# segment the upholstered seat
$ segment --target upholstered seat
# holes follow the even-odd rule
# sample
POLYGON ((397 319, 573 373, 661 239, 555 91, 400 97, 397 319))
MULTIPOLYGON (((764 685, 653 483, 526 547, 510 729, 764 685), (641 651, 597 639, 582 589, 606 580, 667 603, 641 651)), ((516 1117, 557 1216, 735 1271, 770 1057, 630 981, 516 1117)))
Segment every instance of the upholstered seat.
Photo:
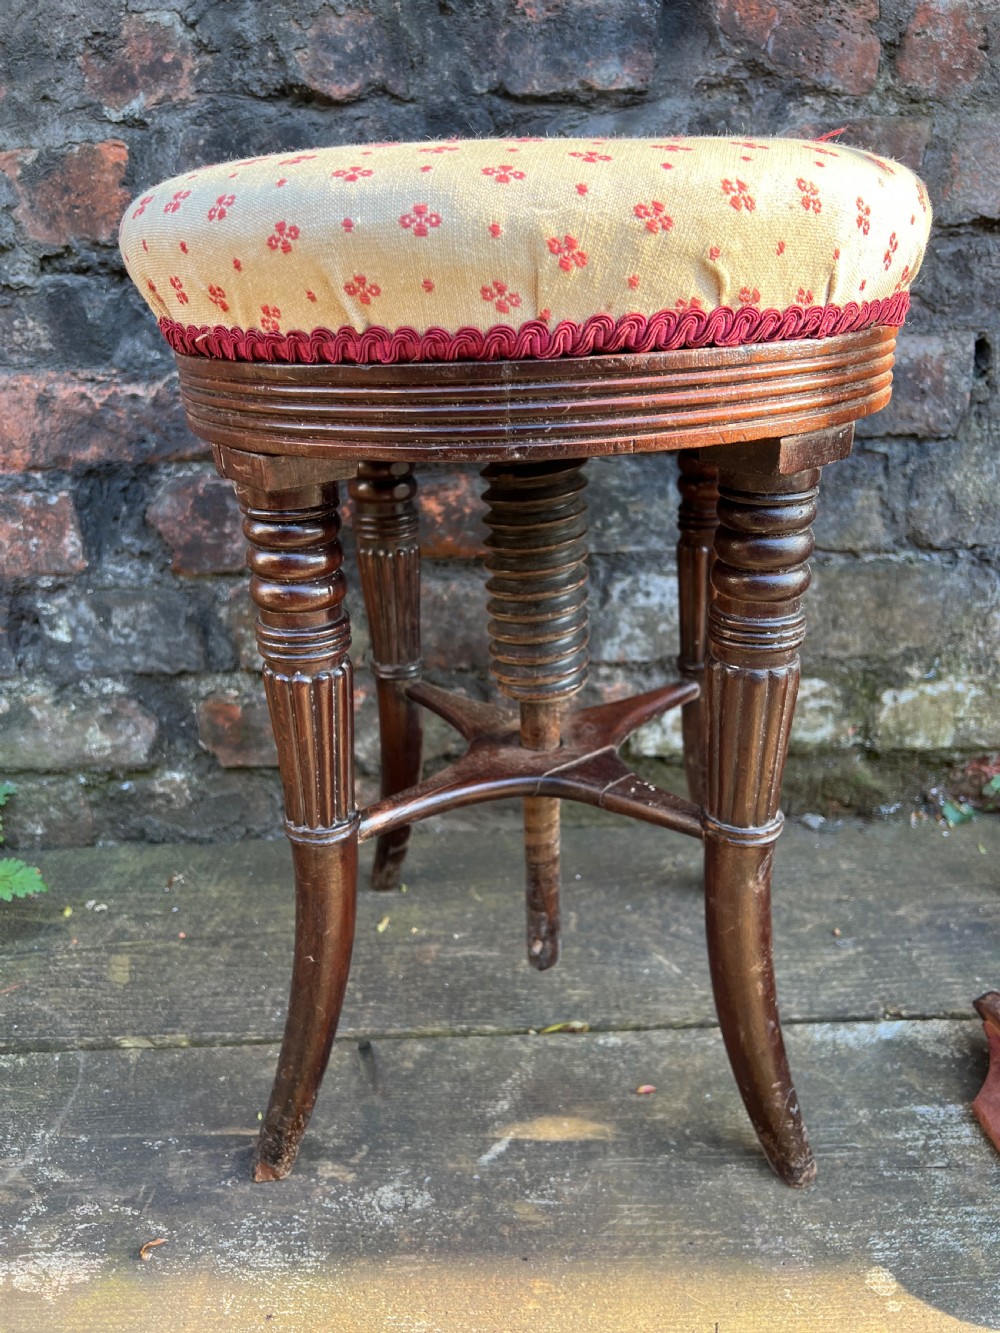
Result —
POLYGON ((926 191, 908 169, 834 142, 670 137, 658 139, 501 139, 335 147, 235 161, 176 176, 136 198, 123 219, 120 238, 128 269, 176 351, 245 360, 328 362, 523 358, 738 344, 825 336, 902 322, 931 222, 926 191))

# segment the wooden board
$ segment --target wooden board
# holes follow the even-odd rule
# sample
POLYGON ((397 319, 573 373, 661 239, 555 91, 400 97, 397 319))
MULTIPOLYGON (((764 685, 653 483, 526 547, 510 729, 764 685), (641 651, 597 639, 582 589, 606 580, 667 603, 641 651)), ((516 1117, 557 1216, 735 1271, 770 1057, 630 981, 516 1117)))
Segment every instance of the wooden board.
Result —
MULTIPOLYGON (((357 944, 341 1031, 344 1036, 522 1032, 572 1018, 609 1030, 697 1026, 715 1022, 705 957, 697 843, 646 827, 620 824, 567 828, 564 841, 564 954, 558 967, 539 976, 524 961, 521 843, 509 825, 453 832, 454 822, 418 828, 406 874, 407 894, 361 894, 357 944)), ((39 857, 53 891, 41 899, 2 906, 0 960, 0 1048, 9 1051, 273 1041, 280 1037, 290 968, 293 909, 288 848, 279 842, 214 847, 164 846, 49 852, 39 857)), ((936 826, 847 824, 839 832, 817 833, 791 822, 779 844, 775 886, 776 953, 780 1001, 786 1023, 893 1016, 970 1016, 972 997, 1000 983, 1000 820, 985 818, 944 835, 936 826)))
POLYGON ((975 1127, 968 1104, 982 1077, 985 1049, 978 1022, 900 1022, 796 1025, 788 1041, 819 1163, 819 1184, 792 1192, 766 1172, 737 1098, 716 1031, 701 1030, 567 1036, 381 1040, 363 1061, 353 1041, 339 1042, 296 1175, 279 1185, 249 1185, 249 1152, 277 1053, 273 1047, 43 1053, 0 1057, 5 1110, 0 1133, 0 1328, 5 1333, 140 1333, 253 1329, 495 1333, 872 1333, 994 1328, 1000 1293, 995 1243, 1000 1160, 975 1127), (138 1247, 157 1236, 167 1241, 143 1264, 138 1247), (646 1081, 658 1087, 650 1097, 633 1092, 646 1081))

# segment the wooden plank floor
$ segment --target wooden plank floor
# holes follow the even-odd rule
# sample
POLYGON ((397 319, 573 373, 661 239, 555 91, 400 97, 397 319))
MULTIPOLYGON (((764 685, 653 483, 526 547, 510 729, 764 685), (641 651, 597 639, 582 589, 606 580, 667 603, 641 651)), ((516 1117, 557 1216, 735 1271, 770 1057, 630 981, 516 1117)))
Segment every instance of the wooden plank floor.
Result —
POLYGON ((764 1167, 727 1069, 707 987, 696 846, 648 828, 611 825, 566 830, 565 960, 550 974, 536 975, 524 962, 517 836, 432 824, 417 832, 404 895, 362 895, 356 956, 342 1030, 298 1169, 287 1183, 251 1187, 247 1164, 275 1064, 289 963, 292 916, 288 853, 283 844, 123 848, 51 853, 41 859, 53 892, 41 900, 2 906, 0 956, 0 1333, 246 1329, 413 1333, 852 1333, 1000 1328, 1000 1158, 982 1137, 967 1106, 985 1075, 985 1042, 969 1001, 1000 982, 1000 820, 983 819, 944 836, 933 826, 851 825, 818 834, 793 823, 781 842, 776 890, 777 967, 790 1054, 821 1172, 815 1188, 790 1192, 764 1167), (586 1020, 588 1035, 533 1036, 549 1022, 586 1020), (155 1236, 167 1239, 143 1264, 138 1247, 155 1236))

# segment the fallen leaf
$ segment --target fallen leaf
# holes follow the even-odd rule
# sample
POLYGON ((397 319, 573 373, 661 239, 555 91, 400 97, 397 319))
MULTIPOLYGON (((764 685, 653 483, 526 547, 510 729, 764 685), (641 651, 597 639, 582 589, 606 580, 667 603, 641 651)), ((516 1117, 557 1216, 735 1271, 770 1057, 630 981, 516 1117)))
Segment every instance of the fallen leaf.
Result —
POLYGON ((151 1251, 155 1248, 167 1243, 166 1238, 155 1238, 144 1243, 139 1251, 139 1258, 144 1261, 148 1261, 151 1257, 151 1251))
POLYGON ((589 1032, 590 1028, 589 1023, 578 1020, 571 1020, 550 1025, 540 1030, 542 1035, 558 1033, 568 1033, 577 1034, 589 1032))
POLYGON ((384 933, 390 925, 390 915, 385 915, 376 926, 376 931, 379 933, 384 933))

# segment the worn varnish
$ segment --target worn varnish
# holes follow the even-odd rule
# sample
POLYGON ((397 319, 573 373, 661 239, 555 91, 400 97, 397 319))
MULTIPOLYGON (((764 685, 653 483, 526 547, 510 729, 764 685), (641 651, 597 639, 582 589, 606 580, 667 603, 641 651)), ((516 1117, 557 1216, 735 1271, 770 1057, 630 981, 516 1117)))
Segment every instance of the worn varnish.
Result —
POLYGON ((214 445, 221 472, 234 478, 245 511, 266 688, 279 752, 299 900, 292 996, 283 1049, 255 1168, 258 1179, 286 1175, 298 1151, 336 1028, 349 965, 358 841, 377 838, 374 883, 385 890, 397 884, 411 824, 432 814, 509 795, 524 799, 528 960, 543 971, 560 952, 559 801, 579 801, 704 839, 708 957, 718 1016, 736 1080, 769 1162, 789 1184, 805 1184, 814 1171, 781 1035, 771 957, 770 878, 784 763, 795 698, 816 489, 821 468, 850 452, 854 421, 888 402, 895 330, 877 329, 816 342, 565 360, 413 366, 279 366, 177 357, 191 427, 214 445), (570 706, 587 668, 586 533, 582 464, 589 455, 681 449, 680 527, 681 683, 580 713, 570 706), (490 657, 497 685, 518 713, 472 702, 421 683, 414 462, 469 458, 485 463, 490 657), (353 468, 362 585, 371 621, 383 747, 382 798, 365 812, 354 809, 349 638, 337 540, 337 489, 331 466, 353 468), (618 753, 631 729, 672 707, 683 707, 689 801, 636 777, 618 753), (456 726, 469 744, 464 757, 421 782, 419 706, 428 707, 456 726))

